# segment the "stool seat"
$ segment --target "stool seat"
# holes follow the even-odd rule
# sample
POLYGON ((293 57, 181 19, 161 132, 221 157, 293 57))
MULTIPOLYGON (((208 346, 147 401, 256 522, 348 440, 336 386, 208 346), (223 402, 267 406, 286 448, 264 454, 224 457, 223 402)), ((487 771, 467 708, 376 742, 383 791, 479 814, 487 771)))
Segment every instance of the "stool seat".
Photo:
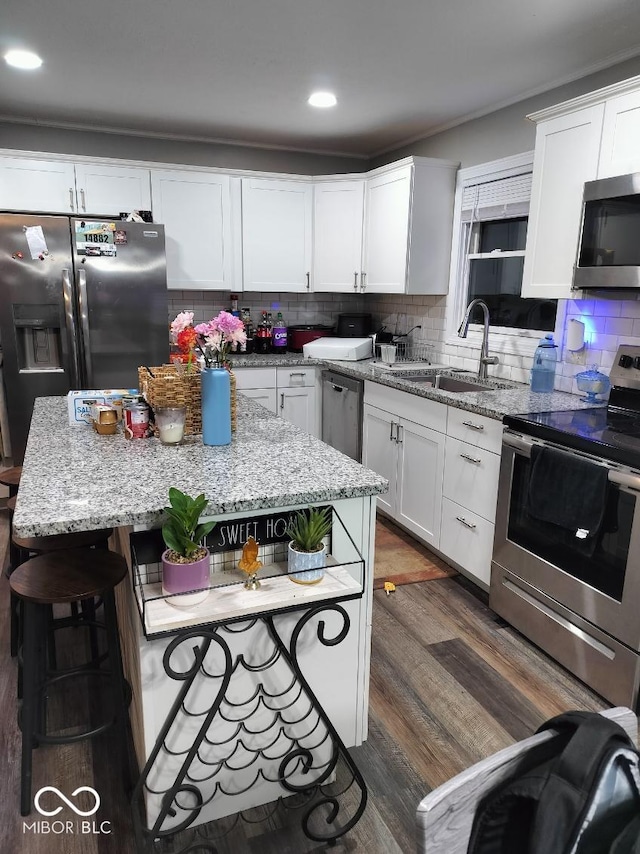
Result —
POLYGON ((73 549, 47 553, 31 558, 13 571, 9 579, 11 590, 20 599, 37 604, 50 604, 75 602, 99 596, 115 588, 127 574, 128 570, 126 561, 121 555, 105 550, 92 550, 88 555, 86 549, 73 549))
POLYGON ((12 537, 13 544, 19 548, 29 552, 48 552, 88 547, 102 544, 106 542, 113 532, 112 528, 89 531, 85 531, 38 537, 12 537))
POLYGON ((16 466, 0 472, 0 483, 9 487, 13 487, 17 488, 19 485, 22 472, 22 466, 16 466))

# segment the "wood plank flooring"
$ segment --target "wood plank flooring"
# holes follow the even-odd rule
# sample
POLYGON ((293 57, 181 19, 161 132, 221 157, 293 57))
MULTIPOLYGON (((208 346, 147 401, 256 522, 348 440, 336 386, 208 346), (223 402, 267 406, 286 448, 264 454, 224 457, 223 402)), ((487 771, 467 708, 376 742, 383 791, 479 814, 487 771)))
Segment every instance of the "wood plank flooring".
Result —
MULTIPOLYGON (((408 854, 415 850, 414 814, 417 804, 425 794, 471 764, 533 732, 538 725, 553 715, 571 708, 598 710, 608 705, 489 611, 485 595, 460 576, 404 585, 388 596, 382 590, 374 593, 373 633, 368 741, 352 751, 369 787, 369 803, 360 824, 331 849, 336 854, 408 854)), ((24 833, 18 807, 20 734, 16 724, 16 664, 8 654, 8 584, 4 576, 0 585, 0 808, 0 852, 10 854, 135 854, 130 811, 120 784, 110 734, 90 742, 61 746, 43 746, 34 752, 34 788, 53 784, 69 794, 80 785, 95 786, 103 800, 97 817, 112 822, 110 835, 51 835, 24 833)), ((308 841, 292 823, 291 815, 280 811, 263 824, 238 826, 220 847, 221 854, 302 854, 327 850, 326 846, 308 841)), ((79 646, 78 630, 66 630, 70 647, 79 646)), ((80 694, 62 704, 66 715, 70 707, 82 705, 80 694)), ((6 520, 0 520, 0 549, 6 532, 6 520)), ((58 818, 71 818, 67 807, 58 818)), ((424 550, 415 548, 416 561, 424 550)))

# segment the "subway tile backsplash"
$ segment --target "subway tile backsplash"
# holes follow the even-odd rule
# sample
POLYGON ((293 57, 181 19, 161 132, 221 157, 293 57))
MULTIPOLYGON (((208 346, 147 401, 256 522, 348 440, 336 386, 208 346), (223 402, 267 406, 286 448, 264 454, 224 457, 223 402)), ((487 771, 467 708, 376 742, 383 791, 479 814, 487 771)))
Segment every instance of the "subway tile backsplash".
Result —
MULTIPOLYGON (((474 371, 478 368, 478 350, 467 346, 461 338, 461 345, 446 344, 446 296, 327 294, 308 294, 239 292, 239 307, 248 306, 256 323, 262 311, 282 312, 288 325, 300 323, 334 323, 341 312, 371 312, 375 330, 383 326, 392 333, 405 333, 415 326, 421 326, 411 334, 414 340, 430 345, 434 361, 474 371)), ((608 375, 619 344, 640 345, 640 301, 605 295, 582 300, 559 301, 558 317, 562 317, 565 309, 564 328, 556 330, 556 343, 560 344, 556 383, 557 390, 577 393, 574 376, 594 363, 608 375), (566 326, 572 317, 584 322, 587 347, 583 364, 574 364, 564 349, 566 326)), ((220 310, 229 306, 229 292, 189 291, 169 291, 169 321, 181 310, 193 310, 196 323, 208 320, 220 310)), ((532 355, 500 352, 500 365, 489 367, 490 374, 499 378, 528 383, 532 362, 532 355)), ((491 353, 491 335, 488 345, 491 353)))

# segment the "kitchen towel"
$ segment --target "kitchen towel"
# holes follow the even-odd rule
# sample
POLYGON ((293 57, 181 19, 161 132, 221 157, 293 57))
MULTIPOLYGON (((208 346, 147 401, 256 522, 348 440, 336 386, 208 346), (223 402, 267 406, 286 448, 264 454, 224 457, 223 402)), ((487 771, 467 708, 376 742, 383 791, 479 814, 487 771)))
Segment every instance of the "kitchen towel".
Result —
POLYGON ((534 518, 561 528, 573 534, 575 546, 588 553, 592 553, 604 519, 607 504, 608 468, 581 457, 551 448, 534 445, 531 452, 531 472, 527 500, 527 512, 534 518))

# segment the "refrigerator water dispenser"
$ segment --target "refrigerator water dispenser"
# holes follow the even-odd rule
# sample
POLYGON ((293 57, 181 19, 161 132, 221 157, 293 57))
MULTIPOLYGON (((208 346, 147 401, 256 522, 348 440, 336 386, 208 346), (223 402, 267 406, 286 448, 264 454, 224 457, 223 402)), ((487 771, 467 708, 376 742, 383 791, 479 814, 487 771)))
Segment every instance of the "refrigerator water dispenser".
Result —
POLYGON ((61 334, 57 305, 13 304, 14 325, 17 346, 18 368, 20 372, 63 370, 60 338, 61 334))

